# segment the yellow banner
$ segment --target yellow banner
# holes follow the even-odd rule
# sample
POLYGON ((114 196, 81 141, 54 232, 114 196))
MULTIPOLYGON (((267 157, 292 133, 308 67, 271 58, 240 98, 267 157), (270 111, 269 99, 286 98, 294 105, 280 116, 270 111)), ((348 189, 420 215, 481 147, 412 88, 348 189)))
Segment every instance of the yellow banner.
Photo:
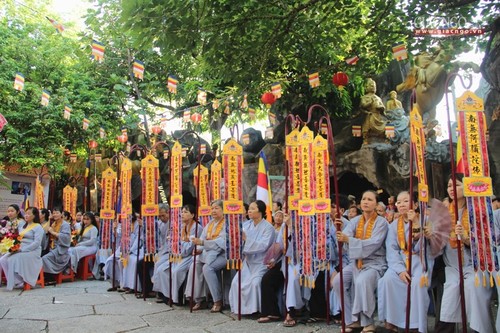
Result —
POLYGON ((304 126, 300 132, 299 140, 300 146, 300 175, 301 179, 300 192, 300 198, 304 200, 311 198, 311 187, 313 183, 311 181, 313 169, 312 151, 313 133, 308 127, 304 126))
POLYGON ((482 148, 481 139, 480 141, 481 135, 479 132, 479 122, 478 117, 481 115, 478 113, 473 111, 471 112, 465 112, 465 121, 466 141, 467 145, 466 149, 468 161, 470 176, 474 176, 479 177, 484 176, 483 162, 483 158, 481 152, 482 148))
POLYGON ((210 208, 210 200, 208 190, 208 169, 204 166, 202 164, 200 168, 196 167, 193 171, 194 179, 194 184, 196 189, 199 194, 199 203, 198 216, 206 216, 210 215, 211 211, 209 210, 207 211, 207 207, 210 208), (198 173, 200 178, 198 182, 198 173), (198 191, 198 183, 200 187, 198 191), (198 171, 199 168, 199 173, 198 171))
POLYGON ((64 187, 63 192, 63 204, 64 210, 69 211, 72 217, 76 216, 77 191, 77 187, 73 188, 69 184, 64 187))
POLYGON ((101 202, 100 219, 115 219, 115 202, 116 198, 115 194, 116 186, 116 178, 117 176, 115 170, 114 172, 109 166, 102 174, 102 181, 101 183, 102 187, 101 202))
POLYGON ((468 197, 493 196, 493 190, 492 181, 491 177, 464 177, 463 180, 464 196, 468 197))
POLYGON ((314 140, 313 143, 314 165, 315 169, 315 188, 316 192, 315 199, 324 199, 329 198, 329 188, 328 184, 329 180, 328 173, 328 165, 329 159, 328 144, 327 140, 320 135, 317 135, 314 140))
POLYGON ((142 216, 156 216, 159 214, 158 203, 158 190, 159 168, 159 162, 150 152, 141 162, 142 195, 142 201, 141 210, 142 216))
POLYGON ((220 162, 216 159, 215 160, 211 166, 211 201, 215 200, 219 200, 222 199, 221 194, 221 176, 222 166, 220 162))
POLYGON ((124 158, 121 165, 120 173, 121 193, 121 213, 123 216, 132 215, 132 203, 131 188, 132 168, 132 164, 130 159, 124 158))
POLYGON ((224 145, 223 152, 223 164, 225 187, 225 200, 232 201, 240 201, 243 199, 241 190, 242 184, 242 179, 243 161, 242 156, 243 152, 242 147, 237 141, 232 138, 224 145))
MULTIPOLYGON (((170 178, 171 190, 171 196, 178 196, 182 195, 182 146, 177 140, 172 147, 171 166, 170 178)), ((180 206, 171 206, 171 208, 176 207, 182 207, 182 201, 180 206)))
POLYGON ((40 177, 37 177, 35 181, 35 200, 34 204, 37 208, 41 209, 45 207, 44 193, 44 189, 40 179, 40 177))
POLYGON ((300 132, 296 127, 287 135, 285 139, 286 143, 286 159, 288 163, 289 190, 288 203, 289 210, 298 210, 298 200, 300 197, 300 184, 301 180, 300 171, 299 144, 299 136, 300 132))

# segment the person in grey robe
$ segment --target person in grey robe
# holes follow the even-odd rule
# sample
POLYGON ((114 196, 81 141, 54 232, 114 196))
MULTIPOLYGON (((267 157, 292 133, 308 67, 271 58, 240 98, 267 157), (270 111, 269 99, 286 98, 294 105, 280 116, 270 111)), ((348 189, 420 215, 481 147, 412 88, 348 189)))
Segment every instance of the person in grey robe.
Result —
POLYGON ((179 290, 186 279, 187 274, 192 262, 192 252, 194 248, 194 244, 190 240, 200 236, 202 232, 202 227, 194 220, 195 212, 195 206, 188 204, 183 207, 181 215, 182 219, 181 246, 181 261, 172 263, 168 268, 158 272, 158 282, 160 291, 175 303, 179 303, 179 290), (171 269, 172 285, 170 288, 170 270, 171 269))
MULTIPOLYGON (((495 228, 495 232, 497 244, 496 243, 497 247, 498 250, 500 247, 500 209, 495 209, 497 210, 493 210, 494 224, 495 228)), ((497 292, 498 294, 498 299, 500 299, 500 272, 496 272, 496 280, 495 278, 497 292)), ((496 328, 497 332, 500 332, 500 307, 498 307, 496 319, 496 328)), ((497 249, 497 255, 499 260, 500 260, 500 254, 497 249)))
POLYGON ((76 274, 78 268, 78 264, 81 258, 94 254, 96 254, 97 250, 98 235, 98 231, 96 218, 94 214, 90 212, 86 212, 83 216, 83 223, 82 227, 78 230, 78 240, 76 246, 69 249, 69 253, 71 258, 71 267, 76 274))
POLYGON ((158 296, 158 300, 164 301, 165 297, 169 295, 169 293, 164 293, 161 284, 159 274, 169 269, 170 265, 170 232, 171 228, 169 206, 165 203, 161 203, 159 206, 159 216, 158 232, 159 246, 154 267, 152 278, 153 287, 152 290, 162 294, 158 296))
POLYGON ((24 283, 35 286, 42 267, 42 261, 40 256, 41 250, 41 244, 44 232, 39 223, 39 214, 38 209, 34 207, 29 207, 25 213, 25 222, 18 226, 19 235, 22 237, 21 244, 19 251, 7 254, 0 259, 0 263, 7 279, 7 284, 6 289, 11 290, 15 287, 23 287, 24 283))
POLYGON ((121 222, 113 221, 113 229, 112 240, 114 248, 114 252, 106 259, 105 264, 103 269, 104 275, 105 280, 109 278, 111 279, 110 281, 113 287, 109 288, 108 291, 116 291, 120 284, 122 271, 118 263, 121 257, 121 222))
MULTIPOLYGON (((403 191, 397 197, 396 206, 400 214, 399 218, 390 224, 386 241, 388 269, 378 283, 378 314, 379 320, 386 321, 386 330, 397 332, 399 328, 406 328, 406 311, 401 311, 407 307, 407 292, 408 284, 411 283, 411 293, 410 297, 411 303, 409 328, 422 333, 427 333, 427 314, 430 302, 428 286, 421 283, 425 275, 430 279, 432 275, 433 259, 428 255, 427 261, 421 262, 420 252, 425 240, 415 237, 420 234, 414 235, 413 243, 411 247, 412 263, 411 277, 409 277, 407 264, 408 252, 401 248, 401 243, 407 244, 410 219, 413 223, 413 229, 420 229, 419 217, 414 210, 410 210, 410 195, 407 191, 403 191), (427 265, 425 273, 423 263, 427 265)), ((427 227, 425 236, 430 238, 429 229, 427 227)), ((413 207, 417 207, 418 203, 414 203, 413 207)))
POLYGON ((362 215, 353 218, 345 229, 337 232, 337 239, 344 244, 345 249, 348 253, 351 263, 343 269, 343 278, 344 286, 340 286, 340 274, 336 275, 333 282, 333 291, 340 296, 340 287, 344 288, 345 321, 347 325, 346 332, 352 332, 355 328, 363 327, 364 332, 375 332, 374 317, 376 306, 376 297, 375 293, 378 281, 382 276, 387 268, 385 242, 388 227, 388 223, 386 219, 377 215, 375 210, 377 203, 377 194, 372 191, 364 191, 361 202, 362 215), (359 224, 361 232, 357 231, 359 224))
POLYGON ((52 225, 49 227, 48 231, 50 238, 49 242, 50 252, 42 257, 44 273, 57 274, 65 270, 70 260, 69 251, 71 240, 71 228, 70 224, 62 219, 62 213, 60 208, 55 208, 52 213, 53 221, 52 225))
POLYGON ((44 230, 44 235, 42 239, 41 250, 41 256, 43 256, 49 252, 49 238, 48 229, 50 226, 50 215, 51 215, 50 211, 44 208, 39 211, 40 219, 40 224, 44 230))
MULTIPOLYGON (((130 239, 130 247, 119 263, 120 268, 122 271, 122 279, 120 282, 120 288, 118 291, 122 292, 133 293, 136 287, 137 291, 141 291, 141 284, 138 282, 136 286, 137 265, 138 261, 144 258, 144 238, 145 234, 141 219, 138 213, 134 213, 132 217, 130 239), (139 238, 139 228, 141 234, 139 238)), ((126 249, 122 249, 122 253, 125 253, 126 249)))
POLYGON ((212 219, 204 228, 200 237, 190 240, 195 244, 196 266, 194 258, 188 274, 188 281, 186 287, 185 295, 189 297, 193 296, 196 303, 192 309, 194 311, 202 308, 202 299, 206 293, 204 286, 206 281, 214 302, 211 312, 214 313, 222 311, 222 302, 223 294, 221 286, 221 270, 226 269, 226 241, 225 224, 223 212, 223 200, 216 200, 211 203, 212 219), (191 280, 194 274, 195 281, 193 292, 191 280))
POLYGON ((441 305, 440 320, 436 325, 435 332, 445 333, 450 332, 455 332, 456 323, 461 323, 461 309, 459 283, 460 278, 459 274, 457 246, 456 237, 460 236, 463 247, 462 251, 465 303, 467 320, 471 329, 480 333, 494 332, 493 321, 490 302, 492 294, 492 290, 488 282, 485 286, 475 286, 475 274, 472 262, 470 243, 470 225, 468 230, 465 225, 469 219, 469 213, 467 212, 466 201, 463 191, 463 174, 456 174, 456 189, 453 187, 453 183, 450 178, 447 189, 449 197, 453 198, 456 190, 457 203, 459 210, 457 220, 461 223, 451 223, 456 225, 451 234, 450 240, 443 250, 443 258, 445 265, 445 281, 441 305))
POLYGON ((243 224, 243 230, 242 239, 244 243, 242 252, 244 259, 242 263, 242 267, 233 278, 229 294, 229 300, 232 313, 238 313, 239 305, 239 299, 238 295, 240 287, 238 280, 241 273, 241 314, 252 314, 261 311, 261 282, 262 276, 267 272, 267 267, 264 263, 263 260, 269 247, 274 243, 276 235, 273 225, 266 220, 266 204, 261 200, 257 200, 249 205, 248 215, 250 219, 243 224))

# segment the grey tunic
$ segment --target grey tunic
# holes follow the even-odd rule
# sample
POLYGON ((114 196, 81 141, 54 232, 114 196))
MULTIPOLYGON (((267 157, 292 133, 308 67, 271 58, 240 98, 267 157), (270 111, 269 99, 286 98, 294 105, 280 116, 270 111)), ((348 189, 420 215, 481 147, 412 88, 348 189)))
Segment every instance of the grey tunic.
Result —
MULTIPOLYGON (((12 290, 17 283, 25 282, 33 286, 35 285, 42 266, 42 261, 40 257, 41 247, 41 243, 44 231, 42 227, 38 224, 36 226, 25 233, 21 241, 21 247, 19 252, 7 254, 3 257, 2 256, 1 264, 7 278, 7 290, 12 290)), ((21 233, 24 229, 20 227, 19 230, 21 233)))
POLYGON ((54 249, 51 249, 49 253, 42 257, 43 263, 44 272, 48 273, 57 274, 61 272, 65 269, 68 264, 70 260, 69 250, 71 241, 71 229, 70 224, 63 220, 59 233, 59 237, 55 241, 55 245, 54 249))
POLYGON ((75 274, 77 271, 79 260, 84 257, 90 255, 95 254, 97 251, 98 231, 96 227, 92 226, 89 231, 83 234, 79 240, 76 246, 69 249, 69 253, 71 258, 71 266, 75 274))

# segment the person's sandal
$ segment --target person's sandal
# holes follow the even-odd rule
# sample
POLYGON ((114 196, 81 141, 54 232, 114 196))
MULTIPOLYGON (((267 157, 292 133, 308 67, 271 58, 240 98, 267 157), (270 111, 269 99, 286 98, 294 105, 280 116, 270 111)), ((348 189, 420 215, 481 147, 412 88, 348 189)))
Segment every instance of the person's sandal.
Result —
POLYGON ((210 311, 212 313, 218 313, 222 311, 222 305, 218 305, 214 304, 210 311))
POLYGON ((291 318, 288 318, 283 322, 283 326, 286 327, 295 327, 297 325, 297 321, 295 319, 291 318))
POLYGON ((193 306, 192 311, 197 311, 202 309, 202 303, 200 302, 198 303, 197 303, 193 306))

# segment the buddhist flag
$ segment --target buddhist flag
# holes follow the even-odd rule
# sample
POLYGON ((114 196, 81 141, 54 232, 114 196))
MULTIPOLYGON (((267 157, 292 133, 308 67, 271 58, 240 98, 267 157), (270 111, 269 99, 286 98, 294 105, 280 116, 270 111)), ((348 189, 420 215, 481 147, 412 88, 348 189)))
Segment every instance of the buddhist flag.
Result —
POLYGON ((176 94, 177 92, 177 87, 179 82, 176 76, 172 75, 169 75, 168 78, 167 83, 168 91, 171 93, 176 94))
POLYGON ((104 128, 102 127, 100 127, 99 132, 100 138, 102 139, 106 137, 106 132, 104 128))
POLYGON ((24 212, 25 211, 30 207, 29 194, 29 188, 24 187, 24 197, 23 202, 21 208, 24 212))
POLYGON ((63 115, 64 119, 65 119, 69 120, 71 115, 72 110, 70 106, 66 105, 65 106, 63 115))
POLYGON ((271 87, 271 90, 273 94, 274 94, 277 99, 281 97, 282 95, 282 91, 281 84, 278 82, 274 82, 271 87))
POLYGON ((25 88, 24 87, 25 78, 23 74, 19 72, 17 72, 15 77, 14 84, 14 89, 20 91, 21 91, 25 88))
POLYGON ((317 72, 312 72, 308 75, 310 87, 313 88, 319 87, 320 85, 319 73, 317 72))
POLYGON ((48 106, 50 98, 50 92, 46 90, 42 90, 41 105, 44 106, 48 106))
POLYGON ((355 65, 359 60, 359 56, 357 55, 354 56, 349 58, 344 61, 349 65, 355 65))
POLYGON ((183 121, 184 123, 188 123, 190 120, 191 114, 190 110, 187 110, 183 112, 183 121))
POLYGON ((104 55, 105 48, 103 44, 96 40, 93 40, 92 43, 92 58, 97 61, 102 62, 104 55))
POLYGON ((65 30, 62 24, 61 24, 47 16, 46 17, 54 27, 58 33, 62 33, 65 30))
POLYGON ((87 130, 90 124, 90 120, 89 119, 85 117, 83 120, 83 127, 82 125, 83 130, 87 130))
POLYGON ((266 203, 266 210, 267 220, 271 222, 272 214, 272 197, 269 177, 268 173, 267 160, 265 155, 262 150, 259 155, 258 175, 257 184, 256 199, 261 200, 266 203))
POLYGON ((133 65, 133 73, 135 77, 141 80, 143 80, 144 74, 144 64, 142 61, 135 59, 133 65))
POLYGON ((401 42, 397 43, 395 43, 392 48, 393 56, 397 61, 401 61, 402 60, 407 59, 408 56, 405 44, 401 42))

